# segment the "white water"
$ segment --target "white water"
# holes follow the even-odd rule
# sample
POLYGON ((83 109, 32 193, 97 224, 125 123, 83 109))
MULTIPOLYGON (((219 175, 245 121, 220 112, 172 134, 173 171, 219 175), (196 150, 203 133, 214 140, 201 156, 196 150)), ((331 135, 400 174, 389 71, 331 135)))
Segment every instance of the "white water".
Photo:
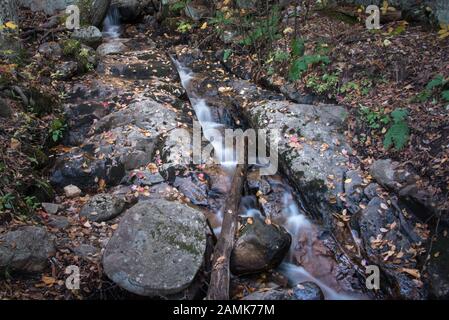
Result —
POLYGON ((112 39, 116 39, 120 37, 121 30, 120 21, 120 14, 117 8, 115 7, 110 7, 110 8, 106 17, 103 23, 103 36, 106 38, 112 39))
MULTIPOLYGON (((298 242, 299 236, 309 235, 308 239, 311 245, 312 239, 312 224, 302 212, 298 206, 296 200, 291 192, 285 192, 283 200, 283 215, 286 219, 284 226, 291 235, 293 244, 287 257, 278 270, 288 278, 290 285, 295 286, 300 283, 306 281, 311 281, 317 284, 322 289, 325 299, 336 300, 340 300, 351 299, 351 297, 337 292, 318 279, 313 276, 305 269, 292 263, 293 259, 294 247, 298 242)), ((235 169, 236 165, 234 158, 234 149, 229 150, 224 147, 223 139, 216 139, 220 134, 220 129, 223 129, 223 125, 214 121, 210 108, 205 101, 188 90, 190 83, 194 76, 193 72, 188 68, 180 64, 177 60, 171 57, 176 66, 183 86, 186 90, 199 122, 200 122, 205 138, 210 141, 214 149, 216 157, 220 160, 220 164, 232 173, 235 169)), ((250 208, 246 208, 244 215, 246 217, 258 217, 263 219, 263 215, 258 209, 250 208)), ((223 214, 220 210, 217 214, 219 221, 223 221, 223 214)), ((214 228, 214 231, 218 235, 221 231, 221 227, 214 228)), ((312 254, 311 249, 308 253, 312 254)))

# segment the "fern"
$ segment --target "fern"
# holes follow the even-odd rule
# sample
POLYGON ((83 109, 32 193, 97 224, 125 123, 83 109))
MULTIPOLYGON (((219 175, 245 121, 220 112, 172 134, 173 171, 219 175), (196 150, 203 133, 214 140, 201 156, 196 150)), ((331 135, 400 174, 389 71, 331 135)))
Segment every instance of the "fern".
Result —
POLYGON ((388 149, 394 145, 396 151, 402 150, 405 146, 409 138, 410 130, 407 124, 406 119, 408 115, 407 110, 401 109, 396 109, 391 113, 391 117, 393 120, 393 124, 388 130, 385 136, 383 144, 386 149, 388 149))
POLYGON ((309 66, 321 63, 322 64, 327 64, 331 62, 327 56, 317 55, 306 55, 296 60, 294 60, 290 68, 289 74, 289 78, 291 81, 295 81, 299 79, 302 75, 304 72, 308 70, 309 66))
POLYGON ((444 100, 448 102, 449 102, 449 90, 444 90, 446 91, 443 91, 441 95, 444 100))
POLYGON ((305 44, 303 39, 299 38, 294 38, 291 45, 291 52, 292 56, 296 58, 304 56, 305 50, 305 44))
POLYGON ((438 75, 427 84, 426 89, 427 90, 431 91, 437 87, 439 87, 445 84, 446 81, 442 75, 438 75))

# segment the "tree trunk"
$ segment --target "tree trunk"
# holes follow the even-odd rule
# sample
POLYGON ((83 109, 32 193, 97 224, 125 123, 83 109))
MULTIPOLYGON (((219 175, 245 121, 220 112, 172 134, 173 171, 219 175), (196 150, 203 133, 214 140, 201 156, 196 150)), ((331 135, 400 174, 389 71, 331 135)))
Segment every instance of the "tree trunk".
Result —
POLYGON ((17 0, 0 0, 0 25, 3 24, 8 21, 12 21, 16 23, 18 23, 18 9, 17 0))

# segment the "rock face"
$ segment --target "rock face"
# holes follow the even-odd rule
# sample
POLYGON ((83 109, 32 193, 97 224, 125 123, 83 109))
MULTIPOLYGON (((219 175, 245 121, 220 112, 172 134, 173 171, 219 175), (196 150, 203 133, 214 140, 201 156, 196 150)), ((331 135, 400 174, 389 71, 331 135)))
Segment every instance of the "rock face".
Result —
POLYGON ((174 202, 163 200, 151 200, 138 203, 127 211, 122 219, 118 228, 109 242, 104 253, 103 262, 104 270, 108 277, 123 288, 136 294, 147 296, 164 296, 178 293, 187 288, 194 279, 203 262, 206 245, 206 222, 202 213, 187 206, 174 202))
POLYGON ((232 252, 230 263, 232 273, 237 274, 248 274, 261 272, 269 270, 278 266, 282 261, 289 249, 292 241, 290 234, 282 227, 271 224, 267 224, 259 218, 253 218, 251 223, 247 223, 242 230, 232 252))
POLYGON ((43 228, 31 226, 27 226, 0 236, 0 270, 3 272, 8 269, 20 272, 27 272, 31 273, 36 272, 42 272, 48 265, 48 258, 55 254, 55 249, 53 241, 48 233, 43 228))
POLYGON ((123 200, 112 195, 102 193, 104 194, 98 194, 91 198, 86 205, 82 208, 80 212, 80 216, 85 217, 92 221, 99 222, 111 220, 120 214, 124 210, 125 204, 123 200))
POLYGON ((77 40, 84 44, 95 48, 99 46, 99 45, 102 41, 102 37, 103 37, 101 32, 97 27, 93 26, 88 26, 86 27, 81 27, 80 29, 74 30, 72 34, 72 38, 77 40))

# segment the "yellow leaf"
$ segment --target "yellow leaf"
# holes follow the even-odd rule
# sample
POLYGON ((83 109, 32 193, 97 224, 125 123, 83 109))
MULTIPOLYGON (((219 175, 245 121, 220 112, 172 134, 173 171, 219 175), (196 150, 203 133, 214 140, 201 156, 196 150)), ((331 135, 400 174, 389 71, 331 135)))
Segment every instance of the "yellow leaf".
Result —
POLYGON ((200 29, 202 30, 206 29, 208 25, 207 22, 204 22, 201 27, 200 29))
POLYGON ((11 21, 9 21, 5 23, 5 26, 10 29, 14 30, 17 29, 18 26, 13 22, 11 21))
POLYGON ((45 285, 50 286, 52 286, 56 281, 56 279, 52 277, 46 276, 42 276, 42 281, 45 285))

